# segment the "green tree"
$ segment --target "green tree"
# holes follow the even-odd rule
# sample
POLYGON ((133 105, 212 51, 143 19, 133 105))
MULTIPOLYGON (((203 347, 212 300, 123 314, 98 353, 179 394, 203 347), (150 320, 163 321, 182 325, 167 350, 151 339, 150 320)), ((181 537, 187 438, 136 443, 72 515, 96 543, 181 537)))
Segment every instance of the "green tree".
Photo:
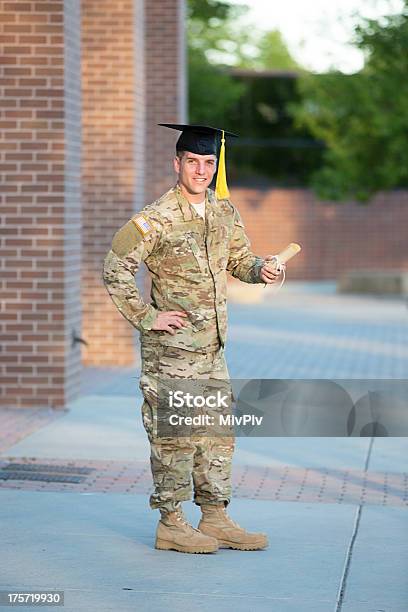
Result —
POLYGON ((210 63, 201 49, 190 49, 189 56, 189 119, 191 123, 219 126, 228 129, 228 116, 231 108, 234 107, 245 91, 245 84, 235 81, 225 70, 210 63))
POLYGON ((295 69, 299 67, 291 56, 279 31, 261 32, 254 28, 243 28, 238 21, 249 9, 244 5, 234 5, 216 0, 188 0, 188 69, 189 91, 189 114, 191 122, 223 125, 227 124, 232 110, 247 91, 247 84, 232 77, 230 73, 231 67, 255 69, 295 69))
POLYGON ((222 51, 223 43, 225 39, 229 21, 234 19, 246 9, 243 7, 235 6, 216 0, 188 0, 188 30, 187 34, 188 50, 189 115, 189 122, 225 126, 228 122, 228 113, 230 108, 235 105, 245 90, 245 85, 234 80, 223 67, 211 59, 211 53, 222 51))
POLYGON ((250 54, 244 52, 239 54, 239 67, 261 70, 275 69, 278 70, 298 70, 302 69, 291 55, 280 31, 276 30, 273 30, 262 33, 252 32, 250 42, 254 51, 250 54))
POLYGON ((308 126, 314 136, 325 141, 327 148, 324 154, 322 167, 313 175, 311 183, 320 197, 338 200, 354 198, 366 203, 375 192, 408 185, 408 149, 407 145, 408 125, 408 81, 406 77, 408 70, 408 0, 402 14, 389 16, 380 20, 364 20, 355 29, 354 44, 365 53, 365 66, 360 72, 348 76, 336 70, 324 75, 305 74, 299 81, 299 89, 302 100, 300 104, 291 107, 297 126, 308 126))
POLYGON ((222 21, 226 20, 229 16, 232 8, 228 2, 224 2, 220 0, 188 0, 187 7, 188 15, 189 19, 197 20, 208 25, 209 22, 214 19, 218 19, 222 21))

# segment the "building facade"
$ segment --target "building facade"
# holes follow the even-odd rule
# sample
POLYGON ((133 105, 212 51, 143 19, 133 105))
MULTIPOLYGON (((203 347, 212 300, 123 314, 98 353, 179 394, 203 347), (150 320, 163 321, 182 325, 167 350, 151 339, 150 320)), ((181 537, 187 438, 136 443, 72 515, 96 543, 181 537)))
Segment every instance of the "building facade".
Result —
POLYGON ((174 180, 169 160, 162 152, 173 149, 174 135, 155 126, 159 121, 180 122, 186 121, 184 0, 104 0, 0 1, 1 155, 1 327, 2 339, 0 356, 1 374, 0 405, 17 407, 42 406, 62 408, 79 393, 82 365, 125 365, 135 361, 135 342, 128 325, 114 309, 101 280, 102 262, 115 230, 174 180))

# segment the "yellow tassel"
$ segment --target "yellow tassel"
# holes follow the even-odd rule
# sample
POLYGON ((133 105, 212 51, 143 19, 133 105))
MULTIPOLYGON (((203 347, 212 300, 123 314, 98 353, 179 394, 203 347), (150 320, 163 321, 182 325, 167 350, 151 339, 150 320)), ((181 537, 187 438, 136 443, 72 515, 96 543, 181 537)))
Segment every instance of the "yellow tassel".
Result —
POLYGON ((230 197, 230 195, 227 184, 226 178, 225 155, 225 140, 224 131, 222 131, 221 146, 220 150, 218 171, 217 175, 216 184, 216 191, 215 191, 217 199, 225 199, 230 197))

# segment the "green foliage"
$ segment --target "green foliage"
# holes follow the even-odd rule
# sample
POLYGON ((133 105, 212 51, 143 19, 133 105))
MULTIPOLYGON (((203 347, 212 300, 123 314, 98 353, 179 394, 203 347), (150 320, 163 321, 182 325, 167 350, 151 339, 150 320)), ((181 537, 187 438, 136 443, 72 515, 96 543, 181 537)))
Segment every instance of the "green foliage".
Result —
POLYGON ((237 105, 248 89, 247 83, 233 78, 228 72, 228 67, 235 67, 259 69, 292 69, 297 67, 278 31, 262 33, 255 29, 245 29, 237 26, 237 19, 248 11, 248 7, 244 5, 233 5, 216 0, 188 0, 188 69, 189 91, 189 117, 191 122, 221 125, 226 124, 237 105))
POLYGON ((215 18, 224 21, 229 17, 232 8, 229 3, 216 0, 188 0, 187 6, 188 18, 200 21, 208 25, 209 21, 215 18))
POLYGON ((365 20, 356 28, 354 43, 364 52, 366 59, 364 69, 353 75, 345 75, 337 71, 322 75, 304 75, 298 82, 301 103, 290 107, 297 126, 307 127, 316 138, 323 139, 328 146, 324 154, 322 168, 313 174, 312 183, 320 197, 339 200, 353 197, 363 202, 368 201, 373 194, 379 191, 408 185, 408 149, 407 145, 408 125, 408 53, 408 15, 406 9, 403 14, 390 16, 377 21, 365 20))
POLYGON ((234 107, 245 91, 245 85, 232 79, 230 75, 222 69, 215 66, 210 63, 201 49, 190 49, 189 56, 189 118, 191 123, 228 127, 228 114, 230 109, 234 107))
POLYGON ((244 5, 232 5, 214 0, 188 0, 188 51, 198 49, 204 52, 208 60, 216 66, 227 64, 231 64, 234 52, 241 42, 235 38, 237 33, 234 30, 234 25, 237 19, 248 11, 248 7, 244 5))
POLYGON ((245 7, 232 6, 225 2, 220 2, 216 0, 188 0, 188 73, 189 95, 189 119, 191 123, 198 123, 224 126, 228 121, 228 112, 245 92, 245 85, 237 82, 227 73, 223 66, 211 61, 211 53, 223 52, 223 44, 228 35, 229 23, 245 11, 245 7))
POLYGON ((244 77, 239 77, 238 82, 244 80, 247 90, 229 117, 229 128, 241 136, 228 151, 229 173, 234 180, 269 185, 299 186, 307 184, 310 175, 321 163, 322 149, 319 143, 315 143, 307 129, 294 127, 292 117, 287 111, 288 102, 301 102, 296 87, 296 79, 283 76, 264 77, 260 78, 256 73, 249 73, 244 77))
POLYGON ((259 36, 252 34, 252 45, 254 48, 254 53, 250 55, 243 53, 239 53, 239 67, 261 70, 275 69, 286 70, 300 69, 300 67, 291 55, 282 37, 280 31, 276 30, 272 30, 264 33, 259 36))

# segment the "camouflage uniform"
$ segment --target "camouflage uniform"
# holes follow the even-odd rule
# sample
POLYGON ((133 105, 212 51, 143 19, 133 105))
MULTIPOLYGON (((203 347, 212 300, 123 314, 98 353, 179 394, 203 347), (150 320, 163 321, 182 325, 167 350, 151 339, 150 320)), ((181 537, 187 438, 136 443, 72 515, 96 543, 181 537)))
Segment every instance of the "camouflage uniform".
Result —
POLYGON ((145 400, 142 407, 143 422, 151 445, 151 464, 155 490, 150 500, 151 507, 173 512, 181 501, 191 499, 191 476, 193 476, 196 503, 228 503, 231 495, 230 473, 234 441, 232 437, 217 438, 201 437, 159 438, 155 426, 157 406, 157 380, 162 377, 179 378, 229 379, 224 356, 227 322, 226 293, 226 271, 248 284, 262 282, 259 275, 264 260, 252 254, 239 213, 229 200, 217 200, 213 191, 206 189, 206 220, 202 219, 182 194, 177 184, 159 199, 135 215, 114 236, 111 248, 104 261, 104 282, 113 301, 125 318, 141 332, 142 370, 140 385, 145 400), (172 336, 169 332, 151 330, 158 312, 173 310, 186 311, 186 325, 172 336), (144 303, 135 284, 134 276, 143 260, 152 277, 151 304, 144 303))

